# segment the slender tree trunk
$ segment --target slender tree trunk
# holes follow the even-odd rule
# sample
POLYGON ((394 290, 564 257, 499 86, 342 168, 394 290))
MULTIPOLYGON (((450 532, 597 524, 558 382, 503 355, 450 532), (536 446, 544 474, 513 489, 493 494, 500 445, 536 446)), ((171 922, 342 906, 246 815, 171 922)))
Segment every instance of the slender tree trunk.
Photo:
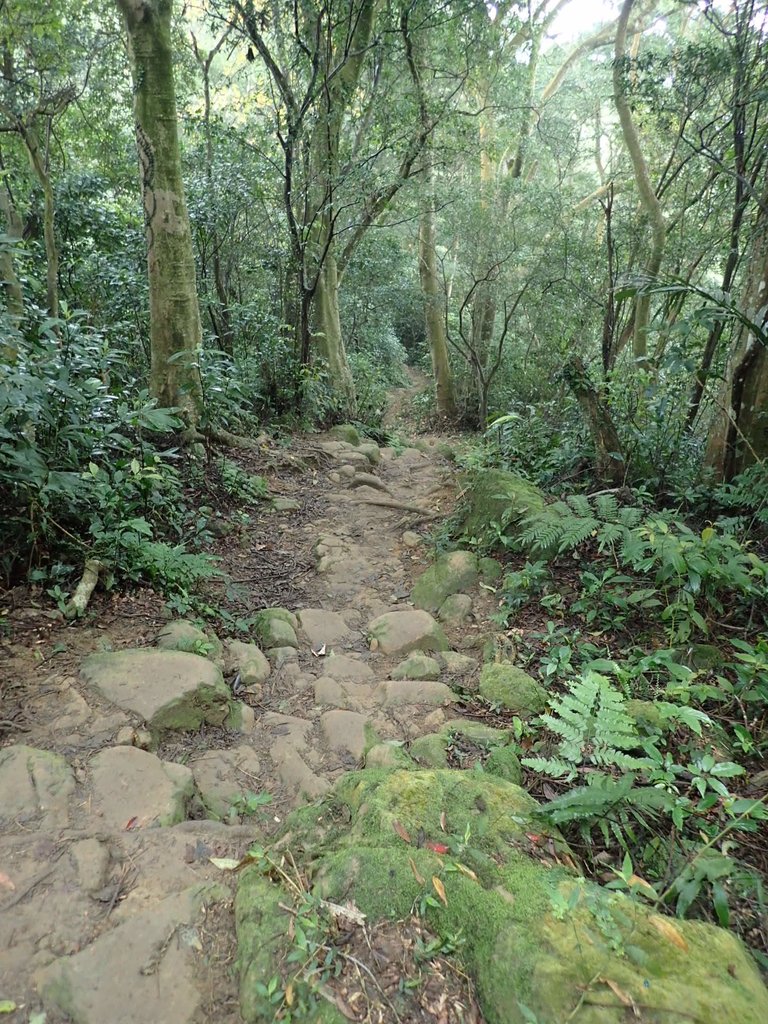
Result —
POLYGON ((435 382, 437 410, 440 415, 453 419, 456 412, 453 384, 447 342, 441 294, 442 289, 438 275, 435 245, 436 235, 433 199, 430 195, 428 208, 422 212, 419 228, 419 272, 421 288, 424 298, 426 333, 430 351, 435 382))
POLYGON ((316 352, 327 364, 334 390, 340 403, 340 411, 347 417, 354 416, 356 409, 356 399, 354 382, 347 358, 342 333, 339 308, 339 282, 335 255, 329 250, 318 272, 313 304, 314 319, 313 338, 316 352))
POLYGON ((564 378, 573 392, 585 417, 593 439, 596 455, 596 472, 600 479, 618 487, 625 482, 626 468, 619 437, 608 408, 592 382, 580 357, 572 355, 564 368, 564 378))
MULTIPOLYGON (((12 317, 22 318, 24 310, 24 297, 21 283, 16 272, 12 252, 7 248, 3 248, 0 252, 0 273, 5 294, 7 311, 12 317)), ((6 234, 12 243, 21 240, 23 227, 21 219, 16 209, 5 175, 5 169, 0 156, 0 172, 2 176, 0 183, 0 207, 5 223, 6 234)))
MULTIPOLYGON (((651 281, 657 276, 661 266, 666 240, 666 228, 662 208, 653 188, 639 137, 635 127, 625 90, 627 26, 636 0, 624 0, 617 27, 613 73, 614 98, 621 125, 624 140, 631 158, 642 206, 650 222, 652 230, 652 244, 644 269, 644 276, 651 281)), ((636 359, 642 363, 647 362, 647 339, 650 317, 650 294, 641 294, 636 298, 634 321, 633 352, 636 359)))
POLYGON ((44 200, 44 240, 46 256, 46 290, 48 314, 55 319, 59 317, 58 277, 59 255, 55 235, 55 207, 53 187, 44 154, 41 149, 37 130, 32 125, 24 125, 19 129, 26 149, 31 166, 42 188, 44 200))
POLYGON ((174 84, 171 33, 172 0, 117 0, 127 28, 133 65, 136 135, 144 204, 150 301, 151 349, 150 392, 162 406, 179 407, 190 429, 198 423, 202 406, 202 389, 198 362, 201 343, 201 327, 190 224, 183 191, 174 84))

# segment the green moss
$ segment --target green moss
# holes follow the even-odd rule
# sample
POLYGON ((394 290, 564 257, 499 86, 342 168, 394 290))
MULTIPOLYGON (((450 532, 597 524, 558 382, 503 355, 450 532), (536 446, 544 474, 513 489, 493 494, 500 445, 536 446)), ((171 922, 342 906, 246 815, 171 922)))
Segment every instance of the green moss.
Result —
POLYGON ((428 734, 412 741, 410 748, 411 756, 419 763, 429 767, 448 768, 447 737, 441 734, 428 734))
POLYGON ((454 551, 443 555, 418 579, 411 593, 411 599, 416 607, 431 612, 436 612, 448 597, 472 587, 478 579, 477 557, 474 553, 466 551, 454 551))
POLYGON ((233 713, 233 704, 228 686, 222 681, 219 685, 203 685, 164 706, 156 713, 148 724, 151 731, 156 734, 168 731, 197 731, 203 723, 221 727, 233 713))
POLYGON ((328 432, 330 436, 337 440, 343 441, 357 447, 362 442, 358 431, 352 424, 340 424, 331 428, 328 432))
POLYGON ((523 772, 520 759, 512 747, 498 747, 491 751, 484 764, 484 768, 487 773, 506 780, 516 785, 521 785, 523 778, 523 772))
POLYGON ((506 663, 494 663, 485 665, 481 673, 479 687, 479 694, 491 703, 500 705, 514 712, 523 719, 543 712, 547 705, 547 691, 527 673, 513 665, 506 663))
POLYGON ((506 534, 511 535, 515 525, 523 516, 543 510, 545 503, 543 494, 537 487, 518 475, 500 470, 479 470, 466 480, 467 503, 461 523, 461 529, 465 535, 479 537, 487 535, 489 525, 493 522, 499 523, 504 519, 507 523, 506 534))
POLYGON ((296 616, 285 609, 279 608, 264 609, 256 618, 253 627, 255 633, 262 646, 269 649, 285 647, 298 648, 298 642, 296 634, 297 624, 296 616))
POLYGON ((496 559, 489 557, 484 557, 479 559, 478 564, 478 568, 482 581, 488 584, 493 584, 501 578, 503 572, 502 567, 496 559))
MULTIPOLYGON (((646 1024, 682 1024, 693 1019, 702 1024, 760 1024, 768 1018, 768 997, 758 973, 735 937, 711 926, 659 919, 646 907, 582 881, 553 865, 550 843, 530 838, 535 802, 518 787, 488 775, 446 770, 410 771, 367 770, 345 776, 320 804, 292 814, 288 822, 291 854, 313 877, 315 894, 339 902, 350 900, 373 922, 424 910, 431 929, 443 935, 461 930, 466 938, 461 957, 474 980, 486 1024, 523 1024, 525 1004, 542 1024, 574 1019, 581 1024, 627 1024, 628 1008, 604 979, 609 979, 632 998, 646 1024), (451 845, 452 853, 442 857, 416 841, 419 836, 451 845), (433 876, 439 876, 445 888, 447 907, 434 900, 433 876), (475 873, 475 878, 455 868, 457 862, 475 873), (441 830, 441 814, 447 815, 446 832, 441 830), (545 848, 549 865, 537 859, 545 848)), ((246 870, 236 902, 244 1017, 253 1022, 252 982, 273 976, 288 923, 277 905, 286 898, 280 887, 246 870)), ((561 838, 551 831, 557 852, 565 852, 561 838)))

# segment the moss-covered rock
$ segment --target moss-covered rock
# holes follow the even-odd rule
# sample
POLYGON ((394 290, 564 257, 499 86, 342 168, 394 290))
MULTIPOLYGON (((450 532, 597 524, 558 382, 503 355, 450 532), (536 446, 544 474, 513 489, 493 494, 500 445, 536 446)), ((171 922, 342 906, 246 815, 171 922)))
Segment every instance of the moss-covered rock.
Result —
POLYGON ((411 757, 420 764, 432 768, 447 768, 449 763, 447 751, 448 737, 443 734, 427 734, 412 741, 410 748, 411 757))
POLYGON ((426 570, 417 581, 411 593, 411 599, 416 607, 431 612, 436 612, 448 597, 473 587, 478 578, 478 558, 472 551, 455 551, 441 555, 432 567, 426 570))
POLYGON ((298 641, 296 633, 298 622, 296 616, 285 609, 279 608, 270 608, 262 611, 257 615, 253 628, 258 640, 263 647, 269 649, 285 647, 298 648, 298 641))
POLYGON ((506 780, 517 785, 521 785, 523 778, 523 770, 519 757, 511 746, 500 746, 493 748, 484 763, 484 770, 492 775, 506 780))
POLYGON ((547 704, 547 691, 530 675, 518 667, 508 663, 492 663, 484 666, 481 672, 479 687, 479 694, 491 703, 500 705, 523 718, 529 718, 544 711, 547 704))
POLYGON ((486 469, 476 471, 466 483, 466 507, 459 527, 465 535, 478 537, 488 534, 489 523, 506 521, 506 535, 511 535, 515 526, 522 517, 543 510, 545 503, 543 492, 533 484, 516 474, 500 470, 486 469))
POLYGON ((331 428, 328 432, 329 436, 357 447, 361 442, 360 434, 356 428, 350 424, 340 424, 331 428))
POLYGON ((393 680, 401 680, 405 679, 416 680, 438 680, 441 670, 439 662, 426 654, 414 653, 397 665, 390 674, 393 680))
POLYGON ((385 654, 408 654, 413 651, 442 651, 448 649, 448 641, 440 626, 425 610, 408 610, 402 611, 388 612, 375 618, 369 623, 368 632, 371 638, 385 654))
POLYGON ((460 593, 449 596, 441 605, 437 614, 439 619, 447 625, 452 626, 459 625, 466 621, 472 613, 473 605, 472 599, 468 594, 460 593))
MULTIPOLYGON (((441 770, 366 771, 345 776, 321 803, 294 813, 288 821, 292 857, 311 862, 315 895, 339 903, 349 900, 371 921, 404 918, 433 891, 432 877, 441 878, 448 904, 427 907, 428 924, 440 935, 461 930, 466 940, 461 955, 474 980, 486 1024, 521 1024, 532 1019, 548 1024, 573 1019, 583 1024, 626 1024, 635 1006, 646 1024, 762 1024, 768 1017, 768 995, 757 970, 737 939, 723 929, 660 917, 642 905, 578 879, 552 861, 567 861, 568 851, 559 834, 532 822, 536 804, 521 788, 488 775, 441 770), (429 842, 451 844, 462 853, 443 857, 429 848, 429 842), (459 861, 463 870, 445 870, 459 861)), ((247 1022, 268 1022, 275 1010, 260 1003, 256 985, 279 973, 292 931, 286 890, 255 866, 241 872, 236 904, 242 1013, 247 1022)))
POLYGON ((219 663, 223 653, 223 646, 221 642, 214 634, 205 632, 188 620, 178 619, 166 624, 157 636, 156 645, 158 649, 168 651, 177 651, 196 654, 205 657, 215 663, 219 663))
POLYGON ((504 572, 501 565, 495 558, 487 557, 483 557, 478 560, 478 571, 483 582, 487 584, 493 584, 499 580, 504 572))

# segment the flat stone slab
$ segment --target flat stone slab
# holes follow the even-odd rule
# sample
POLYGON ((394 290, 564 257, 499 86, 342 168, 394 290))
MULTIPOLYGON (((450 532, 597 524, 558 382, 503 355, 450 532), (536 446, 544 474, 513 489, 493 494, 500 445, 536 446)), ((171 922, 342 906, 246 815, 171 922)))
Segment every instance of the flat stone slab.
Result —
POLYGON ((321 728, 325 739, 331 749, 341 752, 347 752, 357 759, 361 758, 365 751, 367 744, 366 728, 369 724, 366 716, 349 710, 331 710, 321 716, 321 728))
POLYGON ((374 689, 373 685, 349 680, 337 680, 324 676, 316 680, 314 686, 315 704, 323 705, 346 710, 359 710, 370 703, 373 696, 374 689))
POLYGON ((195 654, 175 651, 128 650, 119 652, 92 655, 83 662, 81 674, 86 683, 108 700, 123 709, 140 715, 154 733, 169 730, 195 731, 204 723, 221 726, 230 714, 230 692, 223 680, 221 670, 206 659, 195 654))
POLYGON ((188 804, 194 794, 194 782, 191 770, 184 765, 162 761, 154 755, 134 747, 121 746, 102 750, 90 761, 92 799, 90 812, 110 828, 119 831, 135 819, 134 827, 141 828, 174 824, 185 819, 188 804))
POLYGON ((297 614, 300 626, 313 648, 317 648, 324 644, 331 645, 342 641, 352 636, 352 631, 342 616, 336 612, 315 608, 301 609, 297 614))
POLYGON ((387 612, 369 622, 368 631, 372 639, 376 641, 380 650, 385 654, 407 654, 414 650, 427 651, 442 651, 448 649, 448 642, 440 626, 428 612, 421 610, 387 612))
POLYGON ((237 747, 209 750, 192 760, 190 766, 196 786, 209 817, 226 820, 231 817, 232 806, 238 797, 249 792, 259 792, 261 767, 259 758, 252 746, 242 745, 237 747))
POLYGON ((36 973, 35 980, 46 1010, 61 1013, 81 1024, 191 1024, 199 1011, 201 998, 195 983, 195 950, 202 948, 195 922, 203 904, 222 900, 228 891, 222 886, 209 885, 196 886, 162 900, 103 934, 83 950, 71 956, 61 957, 36 973))
POLYGON ((0 825, 8 825, 14 822, 26 823, 41 818, 43 826, 54 827, 67 824, 69 817, 69 802, 75 790, 75 782, 72 770, 66 760, 58 754, 19 744, 0 749, 0 825))
POLYGON ((332 655, 324 660, 322 667, 324 676, 340 681, 365 681, 374 679, 374 672, 365 662, 347 655, 332 655))
POLYGON ((401 679, 418 680, 438 680, 442 668, 437 660, 427 655, 420 653, 414 653, 395 667, 390 674, 391 678, 395 680, 401 679))
POLYGON ((443 705, 455 700, 455 693, 446 685, 437 681, 425 680, 391 680, 380 683, 376 688, 375 697, 379 704, 385 707, 389 706, 414 705, 443 705))

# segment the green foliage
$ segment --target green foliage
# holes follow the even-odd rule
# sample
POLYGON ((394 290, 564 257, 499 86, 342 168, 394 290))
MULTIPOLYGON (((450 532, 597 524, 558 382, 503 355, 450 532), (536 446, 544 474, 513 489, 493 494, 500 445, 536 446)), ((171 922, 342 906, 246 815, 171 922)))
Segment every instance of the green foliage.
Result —
POLYGON ((610 766, 628 770, 642 767, 647 761, 627 753, 640 747, 641 741, 636 724, 626 712, 623 695, 612 686, 607 678, 595 672, 589 672, 572 684, 567 693, 552 702, 552 714, 542 714, 541 720, 559 739, 555 753, 550 757, 525 758, 522 763, 532 769, 555 778, 573 779, 589 765, 600 767, 610 766))

